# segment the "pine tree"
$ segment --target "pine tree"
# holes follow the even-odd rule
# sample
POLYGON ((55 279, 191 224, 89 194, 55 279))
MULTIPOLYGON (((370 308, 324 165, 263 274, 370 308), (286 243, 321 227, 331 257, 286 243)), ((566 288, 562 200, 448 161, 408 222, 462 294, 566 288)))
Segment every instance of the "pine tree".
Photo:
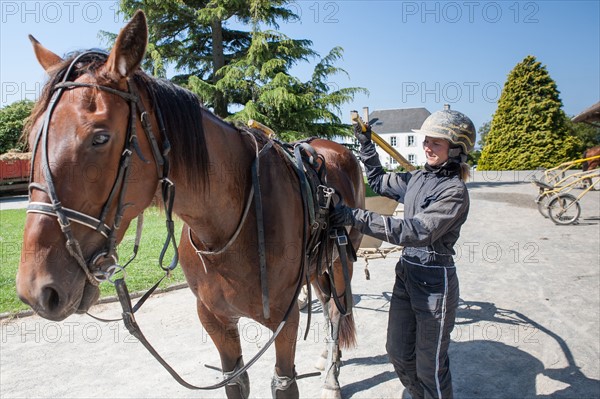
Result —
MULTIPOLYGON (((172 78, 175 83, 185 86, 191 76, 213 84, 217 83, 219 79, 217 73, 224 66, 244 55, 248 50, 252 39, 250 31, 244 31, 230 28, 229 20, 234 19, 245 24, 263 24, 278 28, 278 22, 285 22, 299 18, 293 12, 283 6, 288 0, 121 0, 120 7, 122 12, 129 17, 138 9, 142 9, 146 14, 149 27, 149 42, 146 61, 144 67, 156 76, 165 76, 167 65, 172 64, 181 74, 172 78)), ((206 105, 212 108, 217 115, 225 118, 228 114, 227 95, 219 90, 213 90, 210 97, 202 98, 206 105)), ((105 34, 108 38, 115 35, 105 34)))
POLYGON ((338 47, 333 49, 317 63, 309 80, 304 82, 290 74, 289 69, 300 60, 306 60, 316 55, 307 45, 306 40, 294 40, 279 32, 254 30, 252 44, 247 55, 221 69, 219 82, 215 85, 195 79, 190 80, 190 88, 199 94, 219 91, 230 95, 229 102, 239 105, 242 109, 232 115, 227 119, 243 123, 252 118, 272 128, 283 141, 291 141, 304 137, 317 136, 325 138, 348 134, 349 129, 340 119, 335 112, 340 111, 341 105, 352 100, 355 93, 367 91, 361 88, 339 88, 331 82, 333 76, 346 73, 343 69, 339 68, 334 65, 342 56, 342 49, 338 47))
POLYGON ((533 56, 526 56, 509 74, 498 103, 497 109, 493 117, 490 131, 487 135, 478 166, 478 170, 527 170, 542 167, 549 168, 563 162, 578 158, 579 139, 572 136, 565 122, 565 116, 556 84, 544 66, 533 56))
POLYGON ((279 32, 262 28, 273 27, 278 28, 278 23, 299 18, 285 6, 291 0, 121 0, 121 8, 127 16, 139 8, 145 11, 149 24, 149 44, 144 68, 159 76, 165 76, 165 65, 172 64, 181 74, 170 79, 193 91, 218 115, 229 120, 244 122, 254 119, 272 128, 284 140, 289 141, 308 136, 331 138, 337 135, 348 135, 350 131, 337 115, 343 104, 352 100, 355 94, 367 91, 362 88, 340 88, 331 81, 333 76, 347 73, 334 65, 342 56, 343 50, 337 46, 321 59, 312 49, 311 40, 293 39, 279 32), (290 69, 301 62, 309 62, 318 59, 311 78, 306 83, 291 74, 290 69), (230 21, 234 19, 248 27, 248 31, 230 29, 230 21))

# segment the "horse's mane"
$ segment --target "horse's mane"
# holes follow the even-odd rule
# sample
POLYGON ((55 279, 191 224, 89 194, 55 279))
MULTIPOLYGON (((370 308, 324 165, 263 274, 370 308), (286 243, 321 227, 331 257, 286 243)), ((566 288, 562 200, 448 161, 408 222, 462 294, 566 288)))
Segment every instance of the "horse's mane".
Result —
POLYGON ((174 84, 168 80, 153 78, 139 70, 134 75, 134 80, 138 88, 146 89, 154 111, 161 114, 171 147, 170 159, 173 175, 184 180, 192 187, 198 188, 208 182, 209 166, 209 161, 202 120, 202 112, 210 112, 203 107, 199 98, 191 92, 174 84))
MULTIPOLYGON (((154 111, 160 110, 168 138, 171 145, 171 150, 169 158, 173 175, 186 180, 189 185, 199 187, 208 181, 209 162, 202 122, 202 111, 209 112, 204 109, 200 100, 195 94, 164 79, 156 79, 139 70, 133 74, 133 79, 138 89, 146 91, 154 111)), ((24 136, 29 133, 33 124, 46 110, 53 93, 53 87, 62 80, 70 64, 81 52, 68 54, 62 63, 53 68, 39 98, 34 107, 24 130, 24 136)), ((72 73, 70 80, 74 80, 85 74, 89 74, 93 77, 101 80, 106 77, 99 76, 100 67, 105 64, 108 54, 94 52, 86 55, 79 60, 72 73)), ((154 134, 159 135, 159 131, 154 134)))

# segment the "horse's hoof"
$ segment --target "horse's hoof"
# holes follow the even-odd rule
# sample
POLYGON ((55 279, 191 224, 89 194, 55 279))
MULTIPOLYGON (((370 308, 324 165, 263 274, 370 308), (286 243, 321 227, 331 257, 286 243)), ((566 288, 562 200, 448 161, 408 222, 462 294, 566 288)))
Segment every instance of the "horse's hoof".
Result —
POLYGON ((328 360, 326 358, 320 357, 316 362, 315 364, 315 368, 322 371, 325 369, 328 360))
POLYGON ((249 398, 250 388, 250 384, 248 374, 244 372, 233 382, 225 386, 226 393, 227 399, 245 399, 249 398))
MULTIPOLYGON (((226 395, 228 399, 246 399, 249 397, 250 389, 250 383, 248 373, 244 372, 235 379, 229 383, 225 387, 226 395)), ((238 370, 242 368, 244 364, 242 357, 240 357, 237 362, 235 367, 233 371, 223 373, 224 378, 227 378, 232 375, 238 370)))
POLYGON ((285 390, 273 390, 272 393, 274 399, 298 399, 299 397, 299 392, 298 387, 296 381, 295 381, 285 390))
POLYGON ((338 378, 339 376, 339 363, 332 363, 329 368, 325 378, 321 393, 321 399, 341 399, 341 392, 338 378))
POLYGON ((324 387, 321 391, 321 399, 340 399, 342 398, 341 393, 341 389, 338 387, 337 389, 335 388, 324 387))
POLYGON ((275 399, 295 399, 299 398, 299 392, 296 380, 296 376, 292 377, 281 377, 277 375, 277 372, 275 372, 271 382, 272 397, 275 399))
POLYGON ((314 367, 319 370, 323 371, 325 368, 327 364, 328 360, 328 351, 326 350, 322 352, 319 358, 316 362, 314 367))
POLYGON ((299 309, 302 310, 308 305, 308 291, 306 285, 304 285, 298 297, 297 301, 299 309))
POLYGON ((249 389, 245 389, 246 387, 236 384, 229 384, 231 385, 226 385, 225 388, 226 395, 228 399, 245 399, 249 398, 249 389))

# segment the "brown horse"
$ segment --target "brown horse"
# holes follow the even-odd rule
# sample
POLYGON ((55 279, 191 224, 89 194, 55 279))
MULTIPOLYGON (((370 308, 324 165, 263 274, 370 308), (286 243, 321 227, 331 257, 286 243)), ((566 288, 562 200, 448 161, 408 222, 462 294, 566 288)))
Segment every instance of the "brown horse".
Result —
MULTIPOLYGON (((600 165, 600 157, 589 161, 583 162, 582 167, 582 171, 592 170, 599 167, 600 165)), ((590 148, 585 151, 584 152, 582 158, 590 158, 600 156, 600 144, 599 146, 595 146, 590 148)))
MULTIPOLYGON (((37 59, 50 77, 32 115, 28 142, 34 153, 30 191, 30 203, 25 225, 23 249, 17 277, 17 290, 20 298, 46 319, 57 320, 86 311, 99 299, 98 279, 111 275, 117 261, 116 249, 131 221, 153 202, 158 187, 177 188, 172 211, 185 222, 179 245, 180 262, 197 301, 198 316, 218 349, 224 374, 240 369, 243 363, 237 324, 240 317, 249 317, 275 331, 289 308, 291 312, 275 342, 276 362, 272 385, 273 397, 299 397, 294 362, 299 316, 295 295, 304 275, 305 242, 309 233, 297 176, 285 152, 260 132, 240 130, 205 110, 193 94, 166 81, 154 79, 143 73, 139 67, 145 53, 147 38, 146 17, 139 11, 121 31, 110 54, 87 52, 62 59, 31 38, 37 59), (256 209, 247 206, 252 200, 252 164, 260 152, 260 183, 263 211, 269 305, 267 319, 262 307, 256 209)), ((364 186, 358 161, 344 146, 318 138, 310 143, 326 162, 328 182, 350 206, 364 207, 364 186)), ((355 327, 352 315, 342 316, 336 306, 329 306, 329 297, 317 289, 317 295, 324 303, 324 312, 331 322, 328 367, 323 396, 341 396, 338 382, 339 348, 354 343, 355 327)), ((227 397, 247 397, 250 389, 246 372, 226 387, 227 397)), ((344 278, 338 258, 334 264, 334 284, 344 306, 344 278)), ((312 283, 331 292, 330 279, 316 273, 313 262, 308 268, 312 283)), ((356 248, 362 237, 352 230, 349 235, 356 248)), ((331 240, 322 244, 332 251, 331 240)))

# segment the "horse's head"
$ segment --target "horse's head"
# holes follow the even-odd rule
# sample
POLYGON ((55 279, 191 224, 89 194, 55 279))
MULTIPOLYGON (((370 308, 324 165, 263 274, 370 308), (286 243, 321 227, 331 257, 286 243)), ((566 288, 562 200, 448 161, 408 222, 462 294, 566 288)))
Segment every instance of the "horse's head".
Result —
POLYGON ((155 163, 161 161, 160 154, 147 138, 141 118, 156 124, 151 111, 140 118, 142 103, 132 78, 138 70, 146 49, 147 27, 145 15, 139 11, 121 31, 111 52, 107 54, 97 51, 81 53, 64 60, 30 37, 37 59, 50 77, 32 114, 28 139, 33 154, 29 204, 25 226, 21 258, 17 278, 18 296, 44 318, 60 321, 75 312, 85 312, 99 297, 98 283, 116 263, 116 245, 121 239, 130 221, 149 205, 155 193, 160 170, 155 163))

